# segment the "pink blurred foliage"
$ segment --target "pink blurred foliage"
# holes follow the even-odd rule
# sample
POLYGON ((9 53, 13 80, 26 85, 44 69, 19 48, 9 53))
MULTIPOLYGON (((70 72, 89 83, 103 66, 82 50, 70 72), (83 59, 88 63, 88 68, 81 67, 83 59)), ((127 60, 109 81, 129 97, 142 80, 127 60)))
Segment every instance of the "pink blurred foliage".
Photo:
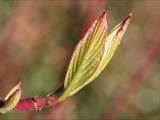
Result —
MULTIPOLYGON (((111 103, 107 104, 100 119, 103 120, 114 120, 118 114, 124 110, 128 103, 131 96, 137 93, 144 84, 147 79, 146 79, 152 71, 154 69, 152 68, 157 59, 159 58, 160 54, 160 37, 159 39, 160 32, 159 28, 156 26, 155 32, 156 32, 150 41, 150 43, 143 55, 137 61, 135 68, 133 69, 133 73, 131 74, 129 78, 118 90, 116 94, 112 99, 111 103)), ((151 20, 155 25, 160 24, 158 23, 154 23, 155 19, 156 18, 152 18, 151 20)), ((133 20, 134 22, 134 17, 133 20)))
MULTIPOLYGON (((11 15, 7 20, 1 37, 2 41, 0 51, 0 76, 1 82, 0 86, 1 90, 0 93, 1 95, 6 94, 4 91, 8 91, 8 87, 9 88, 18 81, 19 81, 21 76, 25 71, 34 58, 34 56, 37 52, 38 49, 43 42, 44 39, 43 39, 50 29, 51 23, 52 23, 52 19, 51 15, 49 15, 51 11, 47 11, 46 14, 42 14, 41 11, 41 5, 44 3, 40 1, 32 1, 20 0, 16 2, 16 7, 13 11, 11 15)), ((36 97, 39 106, 35 106, 35 103, 33 102, 33 98, 23 99, 21 100, 21 104, 18 104, 15 110, 19 109, 23 110, 27 109, 29 110, 38 109, 42 107, 40 106, 48 103, 55 98, 51 98, 47 99, 42 97, 36 97)), ((29 119, 29 117, 33 113, 31 113, 27 115, 29 119)), ((48 2, 49 5, 52 2, 48 2)))
POLYGON ((146 78, 152 69, 151 69, 153 64, 157 58, 160 54, 159 52, 160 50, 160 44, 159 35, 160 33, 158 33, 155 38, 150 45, 146 51, 146 55, 145 53, 140 60, 137 64, 137 65, 133 73, 128 81, 121 87, 117 93, 117 94, 113 99, 110 105, 108 106, 107 104, 106 112, 104 112, 102 119, 112 120, 117 114, 125 108, 125 104, 126 105, 131 94, 132 94, 138 91, 143 84, 144 80, 147 80, 144 78, 146 78))
POLYGON ((50 110, 46 116, 45 119, 48 120, 54 119, 55 120, 73 119, 76 119, 76 101, 73 99, 69 99, 63 102, 63 103, 56 106, 50 109, 50 110))
POLYGON ((13 12, 6 23, 1 39, 2 39, 2 44, 0 50, 0 77, 1 81, 0 88, 1 86, 1 91, 6 91, 6 89, 12 86, 15 82, 19 80, 19 78, 23 72, 24 70, 31 61, 33 57, 36 53, 37 47, 39 47, 43 40, 43 38, 48 31, 51 23, 51 18, 47 15, 45 16, 39 12, 40 6, 42 4, 41 2, 31 1, 21 0, 17 2, 17 4, 16 8, 13 12))

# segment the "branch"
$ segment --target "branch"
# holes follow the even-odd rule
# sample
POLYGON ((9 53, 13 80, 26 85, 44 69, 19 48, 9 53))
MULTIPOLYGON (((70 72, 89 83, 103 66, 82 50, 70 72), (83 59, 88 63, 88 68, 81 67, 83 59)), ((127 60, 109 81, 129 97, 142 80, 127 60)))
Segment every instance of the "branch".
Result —
POLYGON ((61 102, 60 101, 58 97, 59 96, 60 96, 63 87, 61 87, 55 91, 52 95, 48 95, 47 97, 39 96, 34 97, 30 98, 28 98, 20 100, 21 94, 22 93, 21 86, 21 82, 19 82, 16 86, 12 88, 4 98, 5 99, 0 99, 0 113, 3 113, 1 114, 8 112, 12 110, 15 111, 31 111, 40 110, 45 107, 57 105, 57 104, 61 102))
POLYGON ((20 100, 19 102, 13 110, 14 111, 30 111, 41 110, 43 108, 51 106, 54 106, 60 103, 60 102, 56 96, 50 96, 46 97, 38 96, 36 97, 28 98, 20 100))

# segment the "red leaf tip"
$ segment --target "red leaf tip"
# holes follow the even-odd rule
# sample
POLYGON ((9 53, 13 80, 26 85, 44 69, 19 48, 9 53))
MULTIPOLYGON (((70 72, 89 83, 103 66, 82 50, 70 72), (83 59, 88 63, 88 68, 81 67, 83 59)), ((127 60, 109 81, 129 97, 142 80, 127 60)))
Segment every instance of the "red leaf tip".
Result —
POLYGON ((18 88, 20 88, 22 83, 21 84, 20 80, 16 86, 18 88))
POLYGON ((108 9, 106 9, 102 14, 99 19, 100 20, 101 18, 101 21, 104 25, 107 33, 108 29, 108 9))
POLYGON ((108 15, 108 9, 107 9, 102 13, 101 17, 104 19, 106 19, 108 15))
POLYGON ((118 33, 121 38, 123 36, 125 32, 128 27, 128 26, 130 23, 132 19, 133 15, 131 12, 122 22, 118 25, 119 29, 117 33, 117 35, 118 33))

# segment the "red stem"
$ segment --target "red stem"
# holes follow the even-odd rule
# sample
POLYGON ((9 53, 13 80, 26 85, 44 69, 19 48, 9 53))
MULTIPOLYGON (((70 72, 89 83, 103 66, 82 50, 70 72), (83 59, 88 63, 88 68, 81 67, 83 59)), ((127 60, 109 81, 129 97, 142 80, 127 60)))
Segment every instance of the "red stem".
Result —
POLYGON ((29 98, 28 98, 20 100, 16 107, 15 106, 14 111, 31 111, 40 110, 45 107, 54 106, 58 104, 59 102, 60 104, 60 102, 57 97, 53 96, 44 97, 40 96, 35 97, 29 98))

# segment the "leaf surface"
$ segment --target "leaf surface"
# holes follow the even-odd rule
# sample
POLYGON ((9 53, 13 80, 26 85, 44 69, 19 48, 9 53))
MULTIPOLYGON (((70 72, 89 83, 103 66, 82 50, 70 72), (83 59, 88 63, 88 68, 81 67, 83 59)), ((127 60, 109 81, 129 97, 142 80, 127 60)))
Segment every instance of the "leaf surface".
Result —
POLYGON ((62 96, 59 98, 62 100, 69 96, 73 95, 77 92, 82 88, 94 80, 103 70, 109 62, 110 61, 118 46, 122 37, 125 32, 132 17, 132 15, 130 15, 113 29, 108 36, 108 33, 107 35, 108 29, 108 24, 107 19, 108 11, 105 11, 100 17, 99 19, 95 21, 87 32, 83 39, 81 39, 75 49, 73 54, 66 74, 64 88, 64 92, 62 96))

